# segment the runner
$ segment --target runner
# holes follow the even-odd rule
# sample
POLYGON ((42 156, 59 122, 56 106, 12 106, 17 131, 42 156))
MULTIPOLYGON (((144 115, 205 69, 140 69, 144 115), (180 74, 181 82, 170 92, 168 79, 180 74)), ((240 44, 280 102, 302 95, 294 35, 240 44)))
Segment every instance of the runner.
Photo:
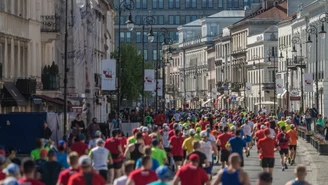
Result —
POLYGON ((134 128, 132 131, 132 136, 130 136, 127 140, 127 145, 132 144, 136 142, 136 134, 139 132, 137 128, 134 128))
POLYGON ((158 178, 155 172, 151 170, 152 164, 152 159, 150 156, 146 156, 141 159, 142 165, 142 167, 131 172, 129 175, 126 185, 146 185, 153 182, 158 180, 158 178))
POLYGON ((280 148, 280 151, 279 151, 281 158, 282 171, 283 171, 288 168, 286 159, 288 158, 288 153, 289 153, 288 149, 289 149, 288 143, 290 142, 290 138, 288 134, 286 132, 286 127, 284 126, 280 127, 281 131, 277 136, 277 142, 280 148))
POLYGON ((140 158, 142 157, 144 149, 143 150, 144 144, 142 133, 137 133, 136 136, 136 143, 130 144, 127 148, 124 155, 125 158, 133 160, 135 162, 140 158))
POLYGON ((257 185, 272 185, 272 183, 273 179, 271 174, 267 172, 261 172, 258 176, 257 185))
POLYGON ((58 178, 57 185, 67 185, 70 177, 74 174, 76 174, 79 170, 78 163, 79 155, 75 152, 71 152, 68 156, 67 160, 70 167, 68 169, 61 171, 58 178))
POLYGON ((65 169, 69 168, 69 165, 67 161, 66 145, 66 142, 64 140, 60 140, 57 147, 58 153, 57 151, 56 157, 57 155, 57 160, 65 169))
POLYGON ((143 133, 142 133, 145 146, 150 146, 152 142, 152 139, 149 135, 149 131, 148 127, 143 127, 142 130, 143 133))
POLYGON ((197 154, 193 154, 189 156, 189 160, 192 162, 189 164, 187 164, 181 167, 176 174, 174 179, 173 182, 174 185, 204 185, 202 184, 210 185, 210 182, 208 176, 204 170, 200 167, 199 168, 200 159, 198 155, 197 154))
POLYGON ((194 129, 190 129, 189 132, 189 136, 191 137, 186 138, 183 143, 182 145, 183 149, 187 150, 186 151, 186 155, 188 155, 193 151, 193 147, 192 145, 193 141, 197 140, 199 140, 194 137, 196 133, 194 129))
POLYGON ((209 177, 209 179, 211 179, 211 175, 213 166, 213 160, 212 153, 213 151, 214 155, 217 155, 217 151, 215 146, 213 146, 212 142, 208 140, 208 133, 206 131, 202 131, 200 134, 202 139, 200 142, 200 151, 204 153, 206 156, 206 157, 209 162, 209 166, 203 169, 205 170, 209 177))
POLYGON ((165 183, 169 181, 171 177, 171 173, 170 169, 166 166, 159 166, 161 167, 157 168, 156 173, 159 179, 158 181, 148 184, 149 185, 167 185, 169 184, 165 183))
MULTIPOLYGON (((113 166, 113 161, 109 150, 104 147, 104 143, 106 143, 100 138, 96 140, 96 144, 97 146, 90 151, 89 154, 90 157, 92 161, 92 165, 95 170, 103 177, 106 182, 107 182, 108 178, 108 166, 113 166)), ((110 177, 113 177, 113 173, 114 174, 112 169, 110 169, 110 177)), ((111 183, 114 181, 111 178, 109 182, 111 183)))
POLYGON ((238 153, 232 153, 229 157, 229 166, 226 168, 220 170, 217 175, 212 184, 213 185, 218 185, 222 183, 222 185, 251 185, 249 177, 247 173, 243 171, 241 167, 242 159, 238 153))
POLYGON ((178 170, 180 167, 182 163, 183 159, 183 152, 182 145, 184 140, 180 135, 180 130, 175 130, 175 135, 171 137, 170 141, 171 151, 173 158, 175 162, 175 170, 178 170))
POLYGON ((98 145, 96 145, 96 140, 100 138, 101 138, 102 135, 101 130, 100 132, 99 130, 95 132, 95 138, 90 140, 88 146, 89 146, 89 150, 90 150, 98 145))
POLYGON ((295 163, 296 154, 297 144, 298 136, 298 132, 295 128, 294 124, 291 124, 290 127, 291 129, 286 133, 289 135, 290 139, 289 148, 289 153, 290 151, 288 161, 290 165, 296 164, 295 163))
POLYGON ((121 142, 117 137, 118 137, 119 130, 113 130, 112 133, 112 138, 108 138, 105 143, 104 147, 109 151, 110 151, 111 157, 113 161, 113 165, 114 171, 115 173, 114 178, 117 178, 123 175, 122 174, 123 153, 121 142))
MULTIPOLYGON (((167 156, 165 152, 165 151, 160 148, 159 147, 159 141, 155 139, 153 139, 152 144, 153 147, 151 149, 151 154, 152 152, 151 157, 155 159, 156 159, 160 166, 162 166, 168 162, 167 156)), ((155 167, 155 169, 154 172, 156 169, 155 167)))
POLYGON ((56 185, 60 172, 64 169, 62 165, 58 162, 57 163, 57 159, 55 151, 51 150, 48 153, 48 161, 46 162, 41 166, 40 165, 41 178, 40 180, 47 185, 56 185))
POLYGON ((96 185, 105 185, 106 183, 102 176, 95 172, 92 167, 92 162, 90 157, 86 155, 84 155, 79 158, 78 162, 80 169, 80 171, 69 178, 68 185, 91 185, 89 184, 96 185))
POLYGON ((261 124, 260 130, 258 130, 256 131, 254 139, 255 139, 256 143, 259 142, 257 141, 265 137, 264 130, 265 128, 266 130, 266 126, 262 125, 261 124))
POLYGON ((225 147, 229 139, 232 137, 231 134, 228 133, 229 129, 229 128, 230 127, 226 126, 223 131, 225 133, 220 134, 218 137, 217 141, 217 145, 220 146, 221 150, 221 164, 222 168, 225 168, 228 164, 228 160, 230 153, 226 148, 227 147, 225 147))
POLYGON ((192 144, 193 146, 193 152, 190 153, 186 158, 184 164, 185 165, 189 163, 190 163, 190 157, 192 154, 196 154, 198 155, 200 160, 199 161, 199 167, 204 168, 206 168, 210 166, 210 162, 207 159, 206 155, 202 152, 200 150, 201 144, 200 146, 200 141, 196 140, 195 141, 194 140, 192 144))
POLYGON ((29 158, 25 158, 24 160, 23 158, 21 169, 22 167, 22 172, 24 175, 18 181, 18 183, 22 184, 37 185, 45 185, 45 184, 35 179, 35 175, 36 167, 34 162, 33 159, 29 158))
MULTIPOLYGON (((160 163, 153 157, 152 156, 152 148, 149 146, 145 146, 144 149, 144 156, 152 157, 152 165, 151 169, 152 171, 156 171, 156 170, 160 165, 160 163)), ((139 158, 136 162, 136 167, 137 169, 142 167, 142 158, 139 158)))
POLYGON ((250 156, 250 152, 249 151, 252 147, 252 141, 251 143, 252 139, 251 140, 252 136, 251 138, 252 134, 252 128, 249 124, 247 119, 244 119, 243 123, 244 121, 244 123, 241 128, 243 129, 244 135, 244 139, 246 143, 247 149, 248 147, 248 153, 247 151, 246 157, 249 157, 250 156))
POLYGON ((232 138, 230 138, 226 145, 226 148, 230 148, 232 154, 233 153, 238 153, 240 156, 241 161, 241 165, 242 167, 244 166, 243 149, 245 149, 245 152, 249 152, 247 150, 246 143, 241 137, 240 129, 236 131, 236 136, 232 138))
POLYGON ((270 130, 271 129, 267 128, 264 131, 265 137, 259 140, 257 145, 258 149, 258 153, 260 153, 262 158, 261 162, 261 166, 263 170, 263 172, 267 172, 271 174, 272 175, 275 162, 274 154, 275 150, 276 142, 273 138, 272 140, 270 130))
POLYGON ((147 126, 151 126, 153 121, 153 118, 148 114, 150 113, 146 113, 145 122, 147 126))
POLYGON ((126 185, 126 184, 128 177, 133 170, 134 170, 135 162, 131 160, 127 161, 126 161, 123 166, 124 170, 124 175, 114 180, 114 181, 113 185, 126 185))
POLYGON ((290 181, 285 184, 287 185, 310 185, 310 183, 305 180, 307 173, 306 167, 302 165, 299 165, 295 168, 294 173, 296 178, 295 179, 290 181))
POLYGON ((1 171, 4 172, 6 174, 6 178, 2 181, 0 183, 3 185, 19 185, 18 183, 18 179, 20 176, 20 168, 17 164, 11 163, 6 167, 6 168, 1 171))
POLYGON ((71 151, 74 151, 78 153, 80 155, 78 156, 87 155, 88 153, 88 148, 89 148, 87 144, 85 144, 85 139, 86 139, 84 134, 80 134, 76 140, 77 141, 73 143, 71 147, 70 146, 71 151))

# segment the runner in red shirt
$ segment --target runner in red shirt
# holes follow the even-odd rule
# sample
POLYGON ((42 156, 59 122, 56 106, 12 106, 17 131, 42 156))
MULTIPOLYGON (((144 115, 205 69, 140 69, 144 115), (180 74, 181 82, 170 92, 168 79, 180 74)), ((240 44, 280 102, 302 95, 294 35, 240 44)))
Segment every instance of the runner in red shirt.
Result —
POLYGON ((60 172, 57 183, 57 185, 68 185, 69 178, 73 175, 77 173, 78 173, 79 169, 78 164, 79 155, 75 152, 71 152, 68 157, 68 162, 70 166, 70 168, 60 172))
POLYGON ((232 136, 231 134, 228 134, 229 130, 229 128, 227 125, 225 128, 224 126, 223 132, 225 133, 220 134, 217 138, 217 145, 220 146, 221 150, 221 162, 222 168, 225 168, 229 158, 230 152, 230 151, 225 148, 226 144, 228 141, 232 136))
POLYGON ((255 138, 254 138, 257 143, 260 139, 261 139, 265 137, 264 130, 266 127, 263 125, 262 125, 260 130, 257 130, 255 134, 255 138))
POLYGON ((35 180, 35 176, 36 168, 35 162, 30 158, 25 158, 22 163, 22 168, 24 176, 18 180, 18 183, 21 184, 38 185, 45 185, 45 184, 37 180, 35 180))
POLYGON ((274 156, 275 148, 277 144, 275 140, 271 138, 270 128, 266 128, 264 131, 265 137, 259 140, 258 143, 258 153, 260 153, 262 158, 261 163, 261 167, 262 165, 263 172, 267 172, 271 174, 272 175, 274 167, 275 160, 274 156))
POLYGON ((202 184, 210 185, 209 177, 208 176, 203 168, 199 167, 200 158, 199 157, 197 154, 191 154, 189 157, 190 162, 191 160, 191 164, 187 164, 181 167, 178 171, 174 179, 173 185, 174 184, 179 184, 179 181, 181 185, 193 185, 191 184, 198 185, 204 185, 202 184))
POLYGON ((113 161, 113 167, 115 171, 114 179, 119 177, 122 176, 123 172, 122 170, 123 160, 123 153, 121 145, 121 141, 117 138, 118 134, 121 131, 115 130, 113 130, 112 133, 113 138, 108 138, 105 143, 104 147, 110 151, 113 161))
POLYGON ((155 117, 155 122, 157 126, 162 126, 165 121, 165 114, 164 116, 163 111, 160 111, 155 117))
POLYGON ((145 146, 151 146, 152 142, 152 139, 149 135, 149 131, 148 127, 143 127, 142 130, 143 133, 142 133, 144 141, 145 146))
POLYGON ((124 154, 125 150, 127 144, 125 143, 127 143, 127 139, 124 135, 123 131, 119 130, 118 133, 118 137, 116 138, 120 141, 121 145, 121 147, 124 154))
POLYGON ((78 156, 87 155, 88 153, 88 148, 89 148, 87 144, 85 144, 85 139, 86 139, 84 134, 80 134, 78 137, 78 141, 74 142, 71 147, 71 151, 74 151, 78 153, 80 155, 78 156))
POLYGON ((142 167, 133 171, 129 175, 126 185, 146 185, 153 182, 158 180, 157 174, 153 171, 151 170, 152 164, 152 159, 150 156, 146 156, 142 158, 142 167))
POLYGON ((169 140, 171 148, 171 153, 175 162, 176 168, 174 169, 179 169, 182 163, 184 154, 183 151, 182 145, 184 140, 184 138, 180 136, 181 131, 179 130, 175 130, 175 135, 170 138, 172 139, 169 140))
POLYGON ((169 131, 168 135, 170 140, 175 134, 175 130, 177 130, 179 126, 179 124, 178 123, 174 123, 173 128, 169 131))
POLYGON ((93 185, 106 185, 106 183, 102 176, 97 173, 93 170, 91 158, 88 156, 84 155, 79 158, 78 163, 80 167, 81 170, 77 173, 73 175, 69 178, 68 185, 87 185, 86 178, 86 177, 90 177, 91 183, 93 185))
POLYGON ((280 152, 281 159, 282 171, 283 171, 288 168, 286 160, 288 157, 289 151, 289 147, 290 137, 286 132, 286 127, 284 126, 281 127, 281 131, 277 136, 277 141, 280 149, 279 154, 280 152))

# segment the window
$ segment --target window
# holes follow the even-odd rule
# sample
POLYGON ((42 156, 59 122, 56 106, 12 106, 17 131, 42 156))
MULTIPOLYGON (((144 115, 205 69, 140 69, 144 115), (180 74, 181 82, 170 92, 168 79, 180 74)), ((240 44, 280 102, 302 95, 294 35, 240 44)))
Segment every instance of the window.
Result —
POLYGON ((124 42, 125 40, 125 33, 124 32, 120 32, 120 42, 124 42))
POLYGON ((174 24, 174 16, 170 15, 169 18, 169 24, 172 25, 174 24))
POLYGON ((192 0, 192 8, 197 8, 197 0, 192 0))
POLYGON ((186 8, 190 8, 190 0, 185 0, 186 2, 185 1, 185 6, 186 8))
MULTIPOLYGON (((154 43, 157 42, 157 36, 158 38, 157 32, 153 32, 154 38, 154 42, 153 40, 154 43)), ((148 35, 147 34, 147 36, 148 36, 148 35)))
POLYGON ((126 32, 126 42, 131 42, 131 32, 126 32))
POLYGON ((228 8, 232 8, 232 0, 228 0, 228 5, 227 6, 228 8))
POLYGON ((193 21, 197 20, 197 16, 196 15, 192 15, 191 17, 191 21, 193 21))
POLYGON ((153 60, 157 60, 157 50, 155 48, 153 51, 153 60))
POLYGON ((141 16, 140 15, 136 15, 135 18, 135 24, 137 25, 141 25, 141 16))
POLYGON ((219 8, 223 8, 223 0, 218 0, 218 6, 219 8))
POLYGON ((208 0, 208 8, 213 8, 213 0, 208 0))
POLYGON ((159 0, 159 8, 162 9, 164 8, 164 1, 163 0, 159 0))
POLYGON ((144 50, 144 58, 147 62, 148 58, 148 50, 144 50))
POLYGON ((124 25, 126 21, 126 17, 125 16, 121 16, 120 18, 120 22, 121 26, 123 23, 124 25))
POLYGON ((180 0, 175 0, 175 5, 176 3, 175 7, 177 8, 180 8, 180 0))
POLYGON ((186 24, 191 22, 191 16, 187 15, 185 17, 185 22, 186 24))
POLYGON ((175 40, 173 41, 178 42, 179 40, 179 32, 176 32, 175 36, 175 40))
POLYGON ((169 0, 169 8, 171 8, 169 9, 174 8, 174 0, 169 0))
POLYGON ((142 3, 142 7, 143 9, 147 9, 147 0, 143 0, 142 3))
POLYGON ((141 32, 136 32, 136 42, 139 43, 141 42, 141 32))
POLYGON ((157 0, 152 0, 152 8, 155 9, 157 8, 157 0))
POLYGON ((175 17, 175 24, 180 25, 180 16, 178 15, 176 16, 175 17))
POLYGON ((157 20, 157 24, 163 25, 164 23, 164 16, 163 15, 159 15, 157 20))
POLYGON ((141 0, 136 0, 136 9, 140 9, 141 7, 141 0))
POLYGON ((148 32, 144 32, 143 38, 145 39, 143 39, 145 44, 146 43, 148 42, 148 32))
POLYGON ((206 8, 207 6, 207 0, 202 0, 202 8, 206 8))
POLYGON ((169 38, 173 40, 175 40, 175 36, 174 38, 175 35, 175 32, 169 32, 169 38))
POLYGON ((234 8, 239 8, 239 0, 234 0, 234 8))

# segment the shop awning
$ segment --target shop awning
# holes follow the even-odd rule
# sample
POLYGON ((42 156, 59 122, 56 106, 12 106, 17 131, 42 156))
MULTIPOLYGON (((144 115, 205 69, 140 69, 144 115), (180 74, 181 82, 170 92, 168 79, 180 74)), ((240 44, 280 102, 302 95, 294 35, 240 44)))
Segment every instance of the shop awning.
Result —
POLYGON ((13 82, 5 82, 4 84, 4 88, 6 92, 11 96, 6 98, 5 97, 2 101, 2 104, 6 104, 7 102, 12 104, 14 99, 15 103, 11 105, 18 106, 27 106, 28 104, 26 100, 22 94, 18 90, 13 82))
MULTIPOLYGON (((37 97, 45 101, 46 101, 56 104, 60 105, 64 105, 64 101, 63 101, 59 99, 54 98, 44 95, 38 95, 34 96, 37 97)), ((72 107, 71 103, 70 102, 66 103, 68 104, 68 107, 72 107)))

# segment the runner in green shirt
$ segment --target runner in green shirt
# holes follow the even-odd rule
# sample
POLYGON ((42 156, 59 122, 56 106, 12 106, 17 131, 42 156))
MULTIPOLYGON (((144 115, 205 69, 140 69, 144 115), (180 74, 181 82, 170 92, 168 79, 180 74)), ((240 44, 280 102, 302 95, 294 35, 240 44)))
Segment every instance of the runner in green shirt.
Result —
POLYGON ((153 140, 152 143, 153 146, 151 150, 152 150, 152 152, 151 157, 157 160, 162 167, 167 161, 166 151, 165 153, 165 151, 159 148, 158 149, 159 143, 159 141, 157 140, 153 140))
POLYGON ((35 161, 36 160, 40 159, 40 153, 42 149, 45 149, 49 151, 49 147, 43 148, 43 139, 37 139, 36 144, 36 149, 32 150, 30 156, 31 154, 31 159, 32 157, 35 161))
POLYGON ((151 116, 149 114, 148 112, 145 118, 145 121, 146 125, 150 126, 152 124, 153 120, 151 116))

